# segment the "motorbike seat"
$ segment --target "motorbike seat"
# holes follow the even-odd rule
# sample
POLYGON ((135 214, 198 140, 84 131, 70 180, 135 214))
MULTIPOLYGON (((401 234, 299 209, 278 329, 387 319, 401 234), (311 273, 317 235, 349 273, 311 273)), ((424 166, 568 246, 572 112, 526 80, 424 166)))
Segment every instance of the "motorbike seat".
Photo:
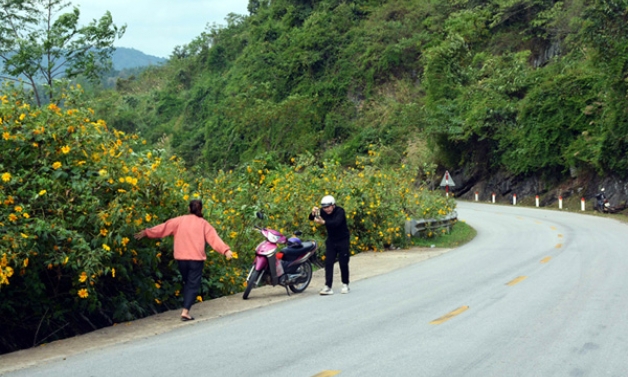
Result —
POLYGON ((280 251, 284 254, 284 258, 286 257, 295 256, 295 257, 302 254, 315 248, 315 242, 311 241, 304 241, 298 246, 290 246, 283 249, 280 251))

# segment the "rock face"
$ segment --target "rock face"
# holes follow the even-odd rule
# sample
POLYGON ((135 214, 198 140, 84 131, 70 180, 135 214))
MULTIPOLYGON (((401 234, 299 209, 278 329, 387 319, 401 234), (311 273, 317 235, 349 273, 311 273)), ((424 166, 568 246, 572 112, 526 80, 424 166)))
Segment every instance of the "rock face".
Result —
MULTIPOLYGON (((449 188, 455 197, 467 200, 475 200, 476 191, 478 196, 478 201, 487 202, 492 201, 492 194, 495 194, 495 203, 513 204, 513 195, 516 195, 518 203, 524 200, 533 201, 538 194, 540 206, 555 206, 560 196, 565 200, 574 197, 578 199, 583 198, 587 201, 594 200, 601 188, 605 188, 605 192, 611 206, 619 206, 628 200, 628 181, 613 176, 601 177, 592 173, 587 174, 583 173, 562 180, 544 179, 537 175, 523 176, 516 176, 503 171, 498 171, 488 176, 482 176, 468 169, 461 169, 449 173, 457 186, 449 188)), ((442 176, 444 171, 437 173, 442 176)))

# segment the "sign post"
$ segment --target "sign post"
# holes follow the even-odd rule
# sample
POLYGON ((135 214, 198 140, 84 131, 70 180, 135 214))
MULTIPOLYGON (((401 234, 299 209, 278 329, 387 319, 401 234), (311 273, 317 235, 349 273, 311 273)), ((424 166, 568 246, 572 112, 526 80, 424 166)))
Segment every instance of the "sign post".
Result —
POLYGON ((448 198, 449 186, 454 187, 455 187, 455 184, 448 171, 446 171, 440 184, 441 187, 445 187, 446 195, 448 198))

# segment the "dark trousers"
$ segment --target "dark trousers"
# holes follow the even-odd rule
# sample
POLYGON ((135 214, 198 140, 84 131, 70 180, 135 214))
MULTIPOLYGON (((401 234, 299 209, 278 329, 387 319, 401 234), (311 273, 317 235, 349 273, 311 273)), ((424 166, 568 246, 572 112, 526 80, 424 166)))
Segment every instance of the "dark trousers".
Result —
POLYGON ((183 288, 183 298, 184 296, 183 308, 189 310, 196 300, 201 283, 202 274, 204 263, 204 261, 188 260, 178 260, 178 266, 182 276, 183 288))
POLYGON ((341 275, 342 284, 349 284, 349 261, 350 257, 349 248, 349 239, 335 242, 328 240, 326 242, 325 267, 325 277, 326 285, 331 288, 333 281, 333 270, 336 259, 338 259, 341 275))

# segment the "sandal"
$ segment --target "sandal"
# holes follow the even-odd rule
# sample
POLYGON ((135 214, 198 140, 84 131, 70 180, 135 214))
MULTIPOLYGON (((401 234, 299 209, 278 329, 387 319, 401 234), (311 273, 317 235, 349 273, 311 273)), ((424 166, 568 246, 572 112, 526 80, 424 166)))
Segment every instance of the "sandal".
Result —
POLYGON ((189 317, 181 316, 181 321, 189 321, 194 320, 194 317, 189 316, 191 317, 189 317))

